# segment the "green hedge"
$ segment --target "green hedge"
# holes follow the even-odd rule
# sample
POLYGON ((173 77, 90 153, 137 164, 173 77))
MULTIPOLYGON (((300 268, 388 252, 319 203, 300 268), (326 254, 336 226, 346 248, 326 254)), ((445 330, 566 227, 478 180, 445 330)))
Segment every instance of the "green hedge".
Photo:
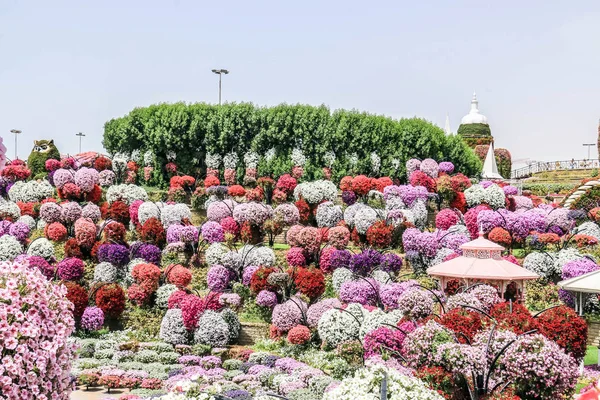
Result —
POLYGON ((284 104, 272 107, 259 107, 249 103, 214 105, 203 103, 189 104, 177 103, 172 104, 159 104, 135 109, 125 116, 108 121, 105 125, 103 145, 110 152, 129 152, 135 149, 152 150, 156 154, 154 184, 165 184, 166 180, 162 169, 166 161, 166 153, 174 150, 177 154, 177 164, 181 172, 201 175, 204 171, 205 152, 225 154, 233 150, 239 154, 241 168, 243 154, 250 149, 262 156, 269 149, 275 147, 277 156, 267 166, 263 159, 259 165, 259 173, 271 173, 276 176, 289 171, 291 167, 290 155, 293 148, 302 142, 302 149, 308 160, 305 169, 305 180, 320 177, 324 154, 331 149, 337 154, 337 160, 333 167, 335 181, 350 173, 370 173, 370 155, 374 150, 381 158, 381 175, 405 176, 405 161, 411 158, 444 160, 453 162, 457 170, 468 175, 477 175, 481 169, 481 162, 459 136, 446 136, 440 128, 422 119, 414 118, 399 120, 352 110, 337 110, 332 112, 325 106, 292 105, 284 104), (344 154, 357 152, 359 159, 357 171, 351 171, 344 154), (391 162, 395 157, 401 161, 400 167, 394 174, 391 162))

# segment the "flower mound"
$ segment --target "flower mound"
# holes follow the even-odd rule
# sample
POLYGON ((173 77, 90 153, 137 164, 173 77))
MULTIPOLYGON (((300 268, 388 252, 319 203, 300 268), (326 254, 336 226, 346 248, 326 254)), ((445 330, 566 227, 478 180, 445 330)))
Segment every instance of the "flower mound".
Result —
POLYGON ((302 345, 306 343, 310 340, 311 335, 310 331, 307 327, 302 325, 298 325, 290 330, 288 333, 287 338, 290 343, 297 345, 302 345))
POLYGON ((95 331, 101 329, 104 323, 104 314, 102 310, 98 307, 87 307, 84 311, 81 320, 81 327, 89 331, 95 331))
POLYGON ((74 321, 71 311, 72 305, 66 297, 66 288, 61 285, 55 285, 46 280, 39 270, 19 264, 1 263, 0 268, 0 288, 8 302, 0 301, 0 315, 4 315, 1 329, 3 338, 0 342, 0 353, 3 357, 1 378, 1 397, 9 399, 49 398, 63 400, 68 400, 71 390, 70 370, 75 348, 66 341, 74 328, 74 321))
POLYGON ((540 332, 549 339, 557 343, 568 354, 572 355, 575 359, 580 360, 585 356, 586 350, 586 341, 588 329, 586 322, 582 317, 578 316, 576 312, 570 308, 565 306, 559 306, 559 307, 551 309, 542 313, 538 318, 540 325, 540 332))

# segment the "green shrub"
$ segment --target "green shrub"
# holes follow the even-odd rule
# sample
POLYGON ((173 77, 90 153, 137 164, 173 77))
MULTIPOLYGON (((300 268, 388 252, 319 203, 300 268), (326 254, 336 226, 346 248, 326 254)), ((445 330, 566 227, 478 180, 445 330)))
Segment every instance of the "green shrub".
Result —
POLYGON ((545 283, 540 280, 526 282, 526 307, 530 310, 535 312, 543 310, 554 305, 560 304, 560 301, 558 297, 558 287, 552 283, 545 283))
POLYGON ((461 124, 457 130, 457 134, 463 137, 487 137, 491 136, 491 130, 488 124, 474 123, 476 124, 461 124))
POLYGON ((163 315, 161 310, 141 308, 131 305, 126 308, 126 309, 123 315, 123 324, 125 328, 131 330, 132 338, 140 341, 144 341, 155 340, 159 333, 163 315))
POLYGON ((103 145, 110 152, 130 152, 135 149, 154 151, 154 169, 150 185, 164 187, 168 186, 168 177, 163 167, 167 163, 166 152, 173 151, 177 153, 178 172, 202 175, 205 170, 204 160, 207 152, 222 154, 233 151, 241 157, 251 149, 262 155, 269 149, 274 148, 277 154, 268 163, 263 157, 258 164, 258 173, 279 175, 291 171, 290 153, 302 141, 302 150, 307 157, 304 179, 309 180, 321 176, 325 153, 333 150, 338 157, 332 168, 334 182, 352 172, 346 154, 355 152, 359 158, 357 170, 367 174, 370 170, 370 154, 375 151, 381 158, 380 174, 405 178, 405 162, 411 158, 444 160, 453 162, 458 170, 468 175, 475 175, 481 170, 481 163, 460 137, 445 135, 442 129, 422 119, 414 118, 396 120, 353 110, 338 110, 331 112, 326 106, 290 105, 284 104, 273 107, 260 107, 249 103, 216 105, 202 103, 190 104, 181 103, 169 104, 163 103, 135 109, 125 116, 105 122, 103 145), (391 162, 395 158, 400 161, 400 168, 394 169, 391 162))

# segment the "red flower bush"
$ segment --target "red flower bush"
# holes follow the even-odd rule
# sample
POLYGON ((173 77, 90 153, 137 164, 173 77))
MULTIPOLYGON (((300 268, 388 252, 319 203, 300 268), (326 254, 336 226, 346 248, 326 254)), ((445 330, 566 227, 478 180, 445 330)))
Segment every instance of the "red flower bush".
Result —
POLYGON ((466 199, 463 192, 456 192, 455 196, 451 202, 450 201, 450 206, 451 208, 455 208, 461 212, 465 214, 467 207, 466 199))
POLYGON ((225 233, 227 233, 231 234, 235 237, 239 236, 240 231, 240 227, 238 223, 233 219, 234 218, 229 216, 224 218, 220 221, 220 225, 221 225, 225 233))
POLYGON ((58 222, 54 222, 44 227, 44 234, 47 239, 54 241, 62 241, 66 239, 68 235, 67 230, 65 226, 58 222))
POLYGON ((254 188, 246 191, 246 197, 247 201, 251 202, 255 201, 256 202, 261 202, 264 198, 264 192, 262 188, 260 187, 256 187, 254 188))
POLYGON ((384 192, 383 191, 385 187, 393 185, 393 182, 391 178, 387 177, 380 177, 382 178, 374 179, 372 181, 372 187, 376 190, 382 192, 384 192))
POLYGON ((127 226, 129 223, 130 219, 129 206, 125 203, 121 201, 114 201, 110 206, 108 213, 108 217, 127 226))
POLYGON ((306 260, 303 249, 299 247, 291 247, 286 253, 286 260, 290 266, 295 267, 301 267, 306 265, 306 260))
POLYGON ((158 282, 145 281, 139 284, 137 283, 132 284, 128 289, 127 294, 130 301, 139 306, 149 303, 152 295, 158 287, 158 282))
POLYGON ((26 203, 20 202, 16 203, 20 210, 22 216, 27 215, 36 218, 38 217, 40 204, 31 202, 26 203))
POLYGON ((278 178, 275 188, 281 191, 287 195, 288 195, 292 194, 294 190, 297 185, 297 180, 294 178, 289 174, 285 174, 281 176, 278 178))
POLYGON ((105 226, 103 231, 104 235, 105 241, 115 241, 120 243, 125 242, 126 234, 126 229, 124 223, 114 221, 109 223, 105 226))
POLYGON ((310 207, 307 202, 303 199, 301 199, 297 201, 296 200, 295 204, 299 211, 300 221, 300 223, 304 224, 308 223, 310 216, 310 207))
POLYGON ((61 189, 57 189, 58 196, 62 199, 66 199, 71 200, 78 201, 82 199, 82 193, 80 188, 76 184, 69 182, 64 185, 61 189))
POLYGON ((177 166, 175 163, 171 162, 170 162, 165 165, 165 170, 170 174, 176 174, 177 172, 177 166))
POLYGON ((538 241, 543 244, 547 245, 558 244, 560 241, 560 237, 555 233, 541 233, 539 234, 538 235, 538 241))
POLYGON ((509 232, 503 228, 499 227, 495 227, 489 232, 488 237, 489 240, 505 247, 510 247, 512 242, 512 238, 509 232))
POLYGON ((149 281, 149 282, 158 283, 161 275, 161 271, 158 266, 148 263, 144 263, 135 265, 132 271, 132 276, 135 281, 140 284, 149 281))
POLYGON ((103 310, 105 316, 114 318, 118 318, 123 312, 125 308, 125 294, 122 288, 116 283, 105 285, 98 289, 95 296, 96 305, 103 310))
POLYGON ((77 241, 77 239, 73 238, 69 238, 65 243, 64 249, 65 255, 65 257, 72 257, 83 258, 83 253, 77 241))
POLYGON ((165 244, 166 240, 166 233, 164 228, 160 221, 156 218, 152 217, 147 220, 142 227, 140 234, 141 239, 145 242, 153 244, 159 247, 161 247, 165 244))
POLYGON ((165 273, 165 277, 168 282, 175 285, 179 287, 185 287, 190 284, 192 279, 192 275, 191 271, 187 268, 186 268, 181 265, 177 264, 175 265, 171 265, 166 269, 165 273))
POLYGON ((482 322, 481 315, 477 312, 458 307, 443 315, 441 319, 440 323, 457 334, 457 337, 460 342, 464 344, 472 342, 473 338, 482 328, 482 322))
POLYGON ((208 175, 204 180, 204 184, 205 188, 208 188, 212 186, 216 186, 220 185, 220 181, 218 177, 212 175, 208 175))
POLYGON ((346 176, 342 178, 340 182, 340 189, 343 191, 352 191, 352 185, 353 177, 349 176, 346 176))
POLYGON ((378 221, 371 225, 368 229, 366 235, 367 241, 372 247, 381 249, 386 248, 390 246, 392 241, 392 237, 393 227, 388 225, 383 221, 378 221))
POLYGON ((587 349, 586 344, 588 328, 586 321, 581 317, 572 309, 563 305, 543 312, 537 319, 540 327, 540 332, 549 339, 555 342, 569 354, 580 361, 585 355, 587 349))
POLYGON ((47 172, 52 172, 57 170, 61 168, 61 164, 59 160, 53 159, 49 159, 45 161, 45 168, 47 172))
POLYGON ((352 179, 351 186, 351 190, 355 192, 357 195, 362 196, 366 195, 372 188, 372 183, 371 179, 364 175, 358 175, 352 179))
POLYGON ((451 185, 453 190, 457 192, 463 192, 472 185, 472 184, 469 178, 461 173, 459 173, 451 177, 451 185))
POLYGON ((305 326, 301 325, 297 325, 288 332, 287 339, 291 344, 300 345, 306 344, 310 340, 311 334, 309 329, 305 326))
POLYGON ((263 290, 269 290, 273 291, 277 288, 267 283, 267 279, 270 274, 276 271, 276 269, 271 267, 261 267, 253 274, 250 283, 250 287, 252 291, 256 294, 263 290))
POLYGON ((233 185, 228 188, 228 195, 234 197, 241 197, 245 196, 246 192, 246 190, 240 185, 233 185))
POLYGON ((68 282, 63 282, 67 289, 66 297, 73 303, 74 307, 73 314, 74 318, 78 321, 80 320, 83 313, 88 304, 88 295, 85 289, 80 285, 74 282, 70 281, 68 282))
POLYGON ((435 180, 423 172, 418 170, 412 172, 409 179, 411 185, 416 186, 422 186, 426 188, 428 192, 435 193, 437 190, 437 186, 435 180))
POLYGON ((576 234, 578 235, 574 235, 572 239, 574 240, 578 247, 580 248, 597 245, 598 241, 595 237, 583 234, 576 234))
POLYGON ((96 240, 96 226, 91 219, 85 218, 81 218, 76 221, 74 225, 75 235, 78 245, 89 250, 94 244, 96 240))
POLYGON ((323 273, 320 269, 299 267, 295 270, 294 279, 294 283, 299 292, 305 295, 311 299, 316 299, 324 293, 325 289, 325 282, 323 273))
POLYGON ((490 315, 498 321, 498 329, 505 329, 510 330, 519 335, 528 331, 539 328, 538 322, 533 318, 531 314, 523 305, 516 303, 512 303, 512 312, 509 311, 511 306, 509 302, 501 302, 493 306, 490 311, 490 315))
POLYGON ((202 312, 205 310, 204 303, 201 298, 195 295, 189 294, 183 298, 180 303, 180 307, 182 311, 183 323, 188 331, 194 330, 197 326, 198 321, 202 312))
POLYGON ((97 204, 101 201, 102 197, 102 190, 100 186, 98 185, 94 185, 94 186, 90 192, 85 194, 84 195, 86 201, 91 202, 97 204))
POLYGON ((93 165, 94 169, 95 169, 100 172, 104 170, 111 170, 112 168, 112 161, 108 158, 103 156, 99 156, 101 157, 96 158, 93 165))
POLYGON ((0 172, 0 176, 4 177, 13 182, 21 180, 25 180, 31 176, 31 172, 26 166, 22 165, 15 165, 14 162, 9 165, 6 165, 4 169, 0 172))

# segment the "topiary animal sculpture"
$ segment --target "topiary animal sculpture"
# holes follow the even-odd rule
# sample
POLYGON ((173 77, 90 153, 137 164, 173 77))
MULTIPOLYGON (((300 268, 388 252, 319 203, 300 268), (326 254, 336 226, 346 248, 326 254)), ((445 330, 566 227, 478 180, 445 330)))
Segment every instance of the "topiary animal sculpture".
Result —
POLYGON ((28 158, 27 163, 30 170, 34 178, 42 178, 45 174, 46 176, 45 165, 46 160, 51 159, 60 160, 60 152, 54 144, 54 140, 34 140, 34 146, 28 158))

